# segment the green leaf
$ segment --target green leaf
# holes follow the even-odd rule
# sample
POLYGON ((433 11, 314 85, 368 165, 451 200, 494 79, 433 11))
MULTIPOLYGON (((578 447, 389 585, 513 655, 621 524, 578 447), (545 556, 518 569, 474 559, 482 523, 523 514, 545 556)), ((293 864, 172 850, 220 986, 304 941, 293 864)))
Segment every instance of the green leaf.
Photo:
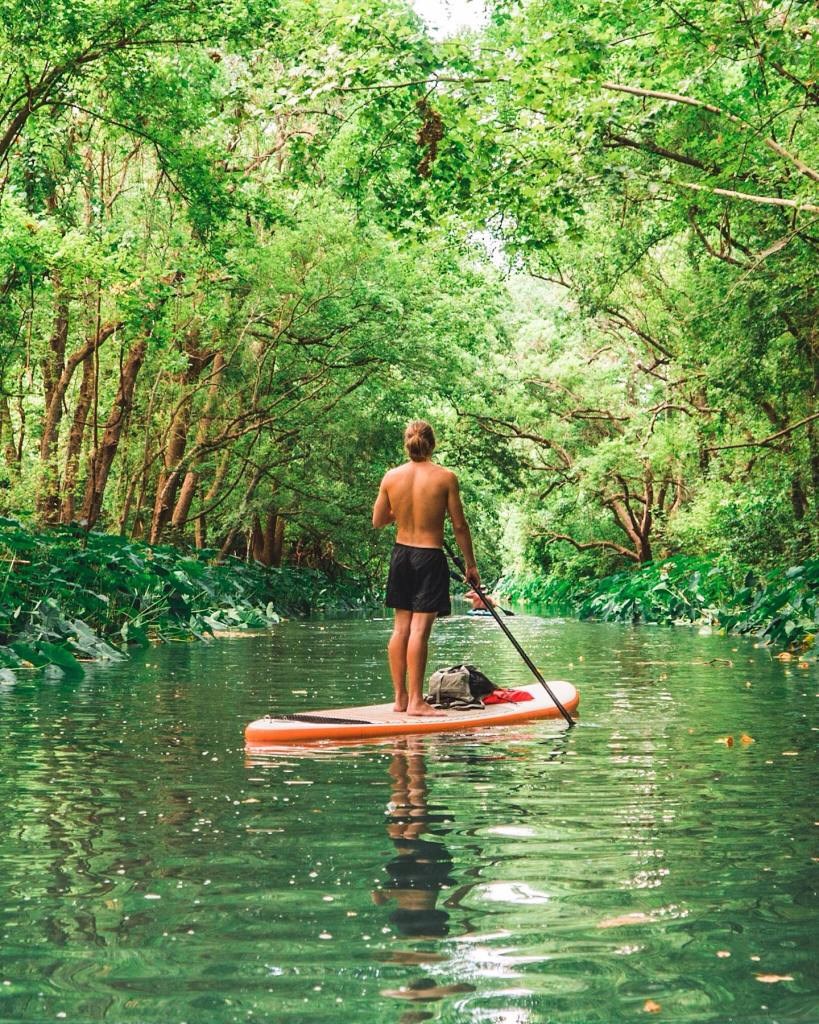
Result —
POLYGON ((65 648, 41 640, 37 642, 37 648, 41 654, 48 658, 48 663, 56 665, 62 669, 67 675, 76 676, 80 676, 84 674, 83 667, 71 653, 65 648))
POLYGON ((16 641, 10 645, 13 651, 22 659, 29 662, 36 667, 42 667, 49 663, 49 658, 34 647, 22 641, 16 641))

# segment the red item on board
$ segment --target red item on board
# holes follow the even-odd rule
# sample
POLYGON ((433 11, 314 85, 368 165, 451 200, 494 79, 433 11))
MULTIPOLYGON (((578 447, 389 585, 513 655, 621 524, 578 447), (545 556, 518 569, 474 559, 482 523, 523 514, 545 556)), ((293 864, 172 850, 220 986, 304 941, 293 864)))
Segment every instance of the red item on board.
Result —
POLYGON ((513 689, 501 689, 496 690, 482 698, 484 704, 514 703, 534 700, 533 694, 525 690, 513 689))

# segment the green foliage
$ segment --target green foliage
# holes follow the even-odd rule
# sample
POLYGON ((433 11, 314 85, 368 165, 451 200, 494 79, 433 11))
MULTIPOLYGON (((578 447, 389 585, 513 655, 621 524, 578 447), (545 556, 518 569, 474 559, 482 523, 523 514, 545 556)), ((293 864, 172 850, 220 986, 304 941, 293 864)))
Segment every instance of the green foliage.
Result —
MULTIPOLYGON (((492 232, 521 278, 512 280, 507 329, 511 344, 468 409, 491 440, 518 464, 507 491, 528 523, 512 559, 524 558, 533 570, 550 571, 556 561, 571 571, 577 552, 594 559, 593 574, 606 575, 629 560, 643 562, 682 551, 768 567, 816 556, 819 546, 819 433, 815 419, 819 386, 815 331, 817 315, 815 219, 819 176, 816 23, 811 5, 776 3, 754 9, 723 0, 672 7, 631 3, 523 3, 504 5, 473 49, 462 76, 436 88, 435 99, 448 128, 436 168, 444 203, 452 206, 456 178, 462 215, 492 232)), ((461 62, 465 49, 454 42, 448 51, 461 62)))
POLYGON ((505 578, 498 587, 510 599, 534 603, 557 614, 575 614, 582 618, 634 623, 677 624, 707 623, 730 632, 759 636, 768 643, 800 648, 812 646, 819 624, 819 561, 814 560, 786 569, 779 569, 760 575, 749 569, 742 572, 693 556, 677 556, 633 571, 619 573, 599 579, 571 580, 523 574, 505 578))
MULTIPOLYGON (((399 438, 406 419, 424 415, 438 428, 440 458, 459 472, 485 575, 511 566, 575 584, 673 555, 768 571, 816 557, 819 536, 819 362, 816 351, 817 59, 815 14, 805 2, 745 7, 728 0, 694 0, 680 7, 603 0, 497 3, 483 31, 435 43, 403 0, 287 0, 274 4, 142 0, 31 4, 7 0, 0 4, 0 62, 9 69, 0 96, 0 510, 54 526, 43 603, 75 594, 63 624, 40 622, 45 644, 63 631, 79 653, 93 643, 72 622, 144 641, 149 631, 263 619, 269 592, 249 576, 231 598, 211 553, 264 563, 377 577, 390 541, 368 527, 379 476, 402 457, 399 438), (134 539, 113 541, 109 560, 95 528, 134 539), (77 545, 77 525, 93 530, 87 548, 77 545)), ((283 591, 315 603, 307 576, 281 576, 283 591)), ((647 614, 642 595, 625 582, 614 606, 647 614)), ((676 598, 659 589, 651 602, 670 616, 676 598)))
POLYGON ((16 520, 3 517, 0 522, 0 667, 15 668, 26 662, 36 667, 53 666, 68 674, 82 672, 81 660, 121 660, 128 645, 144 645, 153 640, 205 638, 215 630, 266 628, 279 621, 279 614, 305 614, 321 609, 358 608, 374 599, 366 583, 346 573, 333 580, 313 569, 273 569, 231 558, 215 562, 216 551, 206 550, 187 555, 171 546, 152 547, 115 536, 62 527, 35 533, 16 520))

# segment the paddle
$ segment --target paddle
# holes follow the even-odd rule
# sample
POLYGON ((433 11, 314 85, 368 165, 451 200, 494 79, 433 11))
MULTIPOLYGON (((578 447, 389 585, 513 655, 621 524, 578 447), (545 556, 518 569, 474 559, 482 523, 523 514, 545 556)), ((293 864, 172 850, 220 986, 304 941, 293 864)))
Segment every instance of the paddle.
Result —
MULTIPOLYGON (((479 586, 472 583, 474 591, 481 599, 531 671, 537 680, 544 688, 570 727, 576 724, 566 709, 558 699, 540 672, 499 615, 493 605, 489 604, 479 586)), ((445 543, 444 547, 451 560, 460 571, 465 574, 465 567, 463 561, 454 553, 449 545, 445 543)))

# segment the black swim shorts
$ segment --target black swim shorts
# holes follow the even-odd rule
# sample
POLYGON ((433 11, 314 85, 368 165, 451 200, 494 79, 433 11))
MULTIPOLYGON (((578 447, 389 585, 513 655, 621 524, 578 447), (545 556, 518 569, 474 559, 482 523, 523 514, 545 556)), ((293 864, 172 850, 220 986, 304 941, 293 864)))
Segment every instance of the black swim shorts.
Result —
POLYGON ((437 612, 439 616, 448 616, 451 612, 448 565, 444 552, 438 548, 417 547, 396 543, 393 548, 387 585, 386 603, 387 607, 418 612, 437 612))

